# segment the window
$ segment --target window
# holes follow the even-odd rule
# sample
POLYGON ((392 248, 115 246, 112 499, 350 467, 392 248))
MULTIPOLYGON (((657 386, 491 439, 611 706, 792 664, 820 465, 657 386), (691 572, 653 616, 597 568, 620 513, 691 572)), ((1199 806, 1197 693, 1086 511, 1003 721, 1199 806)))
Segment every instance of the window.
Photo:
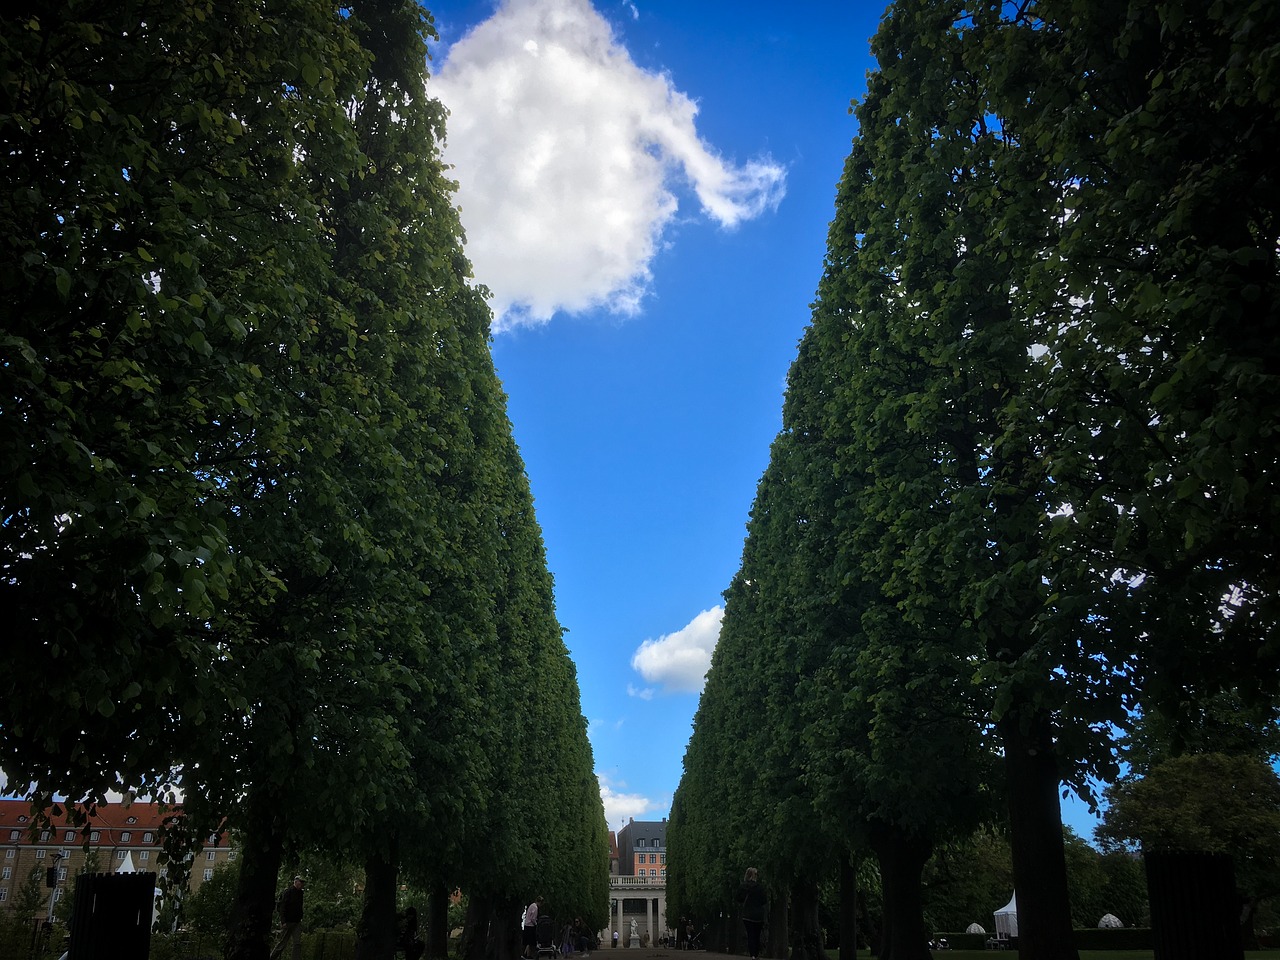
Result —
POLYGON ((14 848, 10 848, 6 850, 6 859, 14 859, 16 852, 14 848))
POLYGON ((9 835, 9 839, 15 841, 20 838, 20 831, 16 830, 11 830, 9 835))
POLYGON ((215 851, 206 851, 206 861, 214 861, 215 857, 215 851))
POLYGON ((64 891, 64 887, 57 887, 54 892, 54 901, 58 902, 62 899, 64 891))
POLYGON ((91 832, 90 838, 92 842, 98 842, 100 838, 100 832, 95 830, 91 832))
POLYGON ((213 871, 210 867, 203 870, 203 880, 208 881, 213 877, 213 871))
POLYGON ((123 831, 121 835, 121 842, 126 843, 130 842, 131 838, 131 832, 127 831, 123 831))
POLYGON ((219 836, 217 833, 213 833, 208 837, 208 842, 216 845, 218 842, 219 836))
POLYGON ((12 868, 9 866, 5 866, 1 872, 0 870, 0 879, 5 880, 11 879, 12 875, 12 868))
POLYGON ((233 849, 228 851, 228 860, 235 860, 237 855, 237 851, 233 849))
POLYGON ((46 851, 42 849, 36 851, 36 859, 45 859, 46 851))
POLYGON ((149 855, 150 851, 142 850, 139 854, 139 860, 144 862, 149 860, 149 855))
POLYGON ((59 881, 65 881, 67 877, 68 873, 68 867, 60 867, 58 870, 58 877, 59 881))
POLYGON ((0 887, 0 902, 5 902, 8 898, 8 887, 0 887))
POLYGON ((664 864, 665 864, 666 860, 666 855, 667 854, 664 853, 660 854, 660 862, 664 864))
POLYGON ((665 877, 666 875, 666 871, 664 867, 660 872, 660 876, 665 877))
POLYGON ((47 830, 42 830, 40 836, 41 842, 46 842, 49 840, 51 831, 47 830))
POLYGON ((72 830, 68 830, 65 834, 64 839, 65 842, 75 842, 76 837, 76 833, 72 830))
POLYGON ((644 846, 644 838, 636 838, 635 843, 635 848, 639 848, 644 846))
POLYGON ((116 851, 116 859, 119 861, 123 861, 127 855, 127 851, 121 850, 116 851))
POLYGON ((129 824, 134 824, 137 822, 137 818, 135 816, 131 816, 125 821, 129 824))
POLYGON ((143 842, 148 844, 153 842, 153 834, 150 832, 145 832, 143 836, 143 842))

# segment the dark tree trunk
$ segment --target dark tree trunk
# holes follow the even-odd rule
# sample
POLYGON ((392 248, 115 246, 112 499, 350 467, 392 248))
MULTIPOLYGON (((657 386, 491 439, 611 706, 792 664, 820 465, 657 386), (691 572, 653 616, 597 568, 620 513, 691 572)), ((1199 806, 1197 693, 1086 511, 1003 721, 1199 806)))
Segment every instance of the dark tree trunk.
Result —
POLYGON ((284 823, 277 816, 278 807, 261 788, 251 788, 245 803, 239 876, 224 953, 226 960, 267 960, 271 947, 270 938, 276 927, 273 916, 277 895, 277 881, 283 854, 284 823))
POLYGON ((1199 960, 1204 957, 1219 960, 1243 960, 1244 955, 1240 937, 1239 899, 1235 887, 1233 862, 1228 854, 1150 851, 1144 854, 1152 922, 1155 960, 1199 960))
MULTIPOLYGON (((817 885, 810 881, 797 881, 793 886, 791 892, 790 928, 791 960, 827 960, 818 912, 819 901, 817 885)), ((785 960, 785 953, 774 952, 769 955, 785 960)))
POLYGON ((857 869, 849 856, 842 858, 840 869, 840 906, 838 922, 839 938, 839 960, 857 960, 857 869))
POLYGON ((459 948, 460 960, 485 960, 485 955, 488 948, 490 904, 489 898, 481 894, 472 892, 469 896, 459 948))
POLYGON ((448 913, 450 903, 449 890, 443 882, 438 882, 431 885, 426 909, 425 950, 426 960, 447 960, 449 940, 448 913))
POLYGON ((1004 748, 1007 778, 1014 881, 1016 893, 1019 955, 1026 960, 1078 960, 1070 913, 1060 804, 1058 793, 1060 780, 1050 718, 1046 713, 1028 708, 1007 714, 997 725, 1004 748))
POLYGON ((716 952, 737 954, 745 948, 741 945, 746 940, 741 921, 735 913, 727 915, 723 914, 709 923, 704 938, 704 943, 709 950, 716 952))
POLYGON ((522 905, 514 901, 491 901, 489 911, 489 940, 486 950, 486 957, 490 960, 513 960, 521 955, 523 951, 519 919, 522 905))
POLYGON ((1261 949, 1258 939, 1255 925, 1258 902, 1257 898, 1243 898, 1240 907, 1240 932, 1241 942, 1244 949, 1254 950, 1261 949))
MULTIPOLYGON (((761 934, 761 956, 777 960, 786 960, 791 939, 790 917, 787 897, 782 895, 782 891, 774 890, 768 902, 766 921, 761 934)), ((744 942, 746 938, 746 926, 739 920, 738 927, 744 942)))
POLYGON ((393 960, 396 948, 397 934, 396 900, 397 866, 396 846, 393 839, 386 850, 368 857, 365 867, 365 885, 361 916, 357 926, 355 960, 393 960))
POLYGON ((875 831, 871 844, 879 862, 882 882, 884 923, 879 954, 880 960, 930 960, 923 914, 922 877, 924 866, 931 854, 932 844, 928 840, 893 827, 882 826, 875 831))

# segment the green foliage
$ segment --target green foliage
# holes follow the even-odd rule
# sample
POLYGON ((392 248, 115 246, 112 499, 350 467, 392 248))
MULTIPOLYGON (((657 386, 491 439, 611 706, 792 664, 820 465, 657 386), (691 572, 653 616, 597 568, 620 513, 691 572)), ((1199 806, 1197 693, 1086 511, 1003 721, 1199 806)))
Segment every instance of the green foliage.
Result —
POLYGON ((17 886, 12 899, 11 912, 16 916, 25 920, 32 917, 45 915, 49 893, 44 884, 44 868, 39 864, 33 866, 21 883, 17 886))
POLYGON ((1275 872, 1274 851, 1280 848, 1280 779, 1270 765, 1258 759, 1207 753, 1174 757, 1155 765, 1145 777, 1126 777, 1108 789, 1109 804, 1098 832, 1101 838, 1119 843, 1140 843, 1143 849, 1230 853, 1240 858, 1242 867, 1255 860, 1263 873, 1275 872))
POLYGON ((230 926, 236 887, 239 879, 239 859, 224 861, 216 866, 210 879, 202 882, 198 889, 183 900, 181 910, 181 923, 202 935, 213 938, 224 937, 230 926))
POLYGON ((993 913, 1006 903, 1014 889, 1010 846, 1008 837, 983 829, 970 837, 939 845, 927 866, 924 877, 926 918, 928 929, 933 932, 962 931, 975 921, 988 930, 993 929, 993 913))
MULTIPOLYGON (((1068 903, 1081 924, 1107 902, 1141 912, 1130 861, 1095 854, 1075 838, 1062 847, 1053 793, 1063 781, 1082 794, 1118 773, 1115 736, 1142 715, 1176 753, 1224 743, 1271 754, 1279 673, 1276 517, 1280 280, 1274 169, 1280 9, 1271 3, 1116 5, 1077 0, 972 7, 940 0, 906 0, 891 7, 873 44, 879 64, 856 111, 860 128, 841 181, 814 317, 790 377, 783 426, 757 494, 740 572, 726 593, 726 617, 672 813, 674 897, 714 908, 747 834, 772 822, 768 800, 799 825, 815 799, 838 838, 875 844, 890 828, 925 842, 980 819, 984 789, 1011 795, 1014 873, 1034 952, 1070 956, 1068 903), (990 740, 1004 750, 1007 779, 992 775, 990 740), (818 671, 817 694, 794 680, 818 671), (789 764, 804 771, 801 785, 783 779, 789 764)), ((770 860, 806 862, 810 831, 765 830, 770 860)), ((1249 793, 1247 770, 1223 771, 1249 793)))
MULTIPOLYGON (((166 857, 179 867, 213 828, 240 828, 246 936, 259 937, 279 859, 319 849, 335 860, 403 857, 414 880, 483 885, 498 896, 521 896, 534 882, 601 926, 608 888, 605 825, 573 669, 562 640, 532 501, 488 348, 489 309, 470 279, 448 173, 440 155, 445 110, 426 92, 430 16, 415 3, 328 4, 291 0, 266 11, 248 3, 104 7, 72 0, 3 26, 6 168, 0 219, 8 228, 1 283, 12 307, 0 329, 8 417, 0 425, 1 588, 21 664, 3 678, 0 755, 10 777, 90 800, 111 788, 160 794, 181 781, 185 818, 166 834, 166 857), (523 844, 530 822, 547 825, 533 855, 523 844)), ((353 898, 336 895, 326 922, 351 923, 353 898)))

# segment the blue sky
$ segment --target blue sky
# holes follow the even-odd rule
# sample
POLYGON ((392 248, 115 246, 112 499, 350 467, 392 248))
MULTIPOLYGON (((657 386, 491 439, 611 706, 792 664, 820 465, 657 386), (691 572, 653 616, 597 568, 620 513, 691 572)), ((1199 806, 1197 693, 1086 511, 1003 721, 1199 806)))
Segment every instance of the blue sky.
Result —
MULTIPOLYGON (((431 6, 441 38, 435 48, 432 90, 451 111, 445 158, 452 163, 476 280, 492 289, 496 318, 493 352, 530 480, 556 586, 557 609, 577 671, 609 825, 668 816, 708 659, 717 637, 722 593, 738 566, 749 509, 780 419, 785 379, 820 276, 837 181, 857 127, 848 107, 863 91, 883 2, 798 0, 792 5, 735 0, 441 0, 431 6)), ((1093 821, 1078 805, 1063 811, 1080 834, 1089 836, 1093 821)))

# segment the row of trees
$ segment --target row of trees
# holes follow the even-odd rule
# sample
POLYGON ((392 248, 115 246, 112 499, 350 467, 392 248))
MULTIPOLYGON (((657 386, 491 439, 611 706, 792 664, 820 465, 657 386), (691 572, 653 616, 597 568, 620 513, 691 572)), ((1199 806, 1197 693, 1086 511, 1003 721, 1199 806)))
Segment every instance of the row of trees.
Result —
POLYGON ((308 848, 365 863, 362 956, 391 956, 396 875, 406 869, 435 892, 441 935, 446 888, 470 893, 473 950, 485 949, 489 920, 504 937, 533 891, 601 926, 607 898, 607 835, 573 666, 563 643, 532 500, 488 348, 490 314, 468 264, 441 153, 445 111, 426 91, 430 15, 409 0, 106 4, 63 0, 2 23, 4 172, 0 432, 0 595, 10 667, 0 684, 0 762, 11 784, 29 783, 36 808, 65 795, 69 816, 82 823, 112 790, 182 802, 169 841, 174 865, 213 831, 236 829, 243 851, 229 957, 264 957, 281 862, 308 848))
POLYGON ((1023 957, 1075 958, 1058 792, 1116 778, 1119 736, 1139 717, 1162 723, 1169 754, 1189 749, 1181 730, 1224 694, 1249 706, 1262 726, 1273 725, 1280 664, 1276 425, 1280 420, 1280 185, 1275 178, 1280 10, 1268 2, 1029 0, 1018 3, 897 0, 873 42, 878 64, 856 113, 860 127, 841 179, 818 298, 790 374, 781 428, 759 488, 671 816, 673 909, 704 914, 725 909, 743 865, 757 863, 791 899, 792 946, 816 947, 814 885, 864 852, 876 856, 886 904, 881 958, 926 957, 920 873, 937 843, 969 833, 1003 805, 1011 838, 1023 957))

